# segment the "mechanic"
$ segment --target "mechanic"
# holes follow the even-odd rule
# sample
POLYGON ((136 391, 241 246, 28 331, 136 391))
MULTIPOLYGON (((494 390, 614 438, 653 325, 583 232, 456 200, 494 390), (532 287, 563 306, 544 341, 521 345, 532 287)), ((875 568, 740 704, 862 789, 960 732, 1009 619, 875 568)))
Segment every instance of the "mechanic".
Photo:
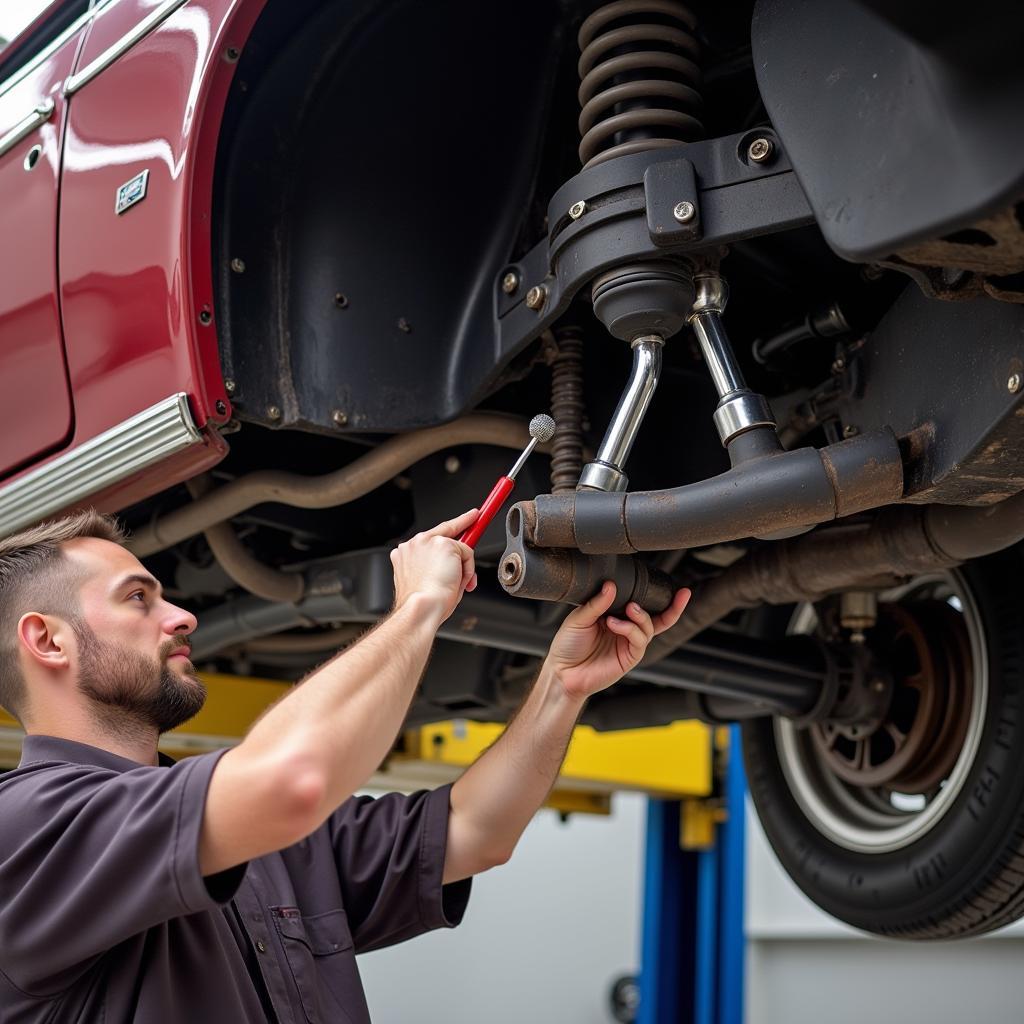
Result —
POLYGON ((159 583, 124 546, 116 522, 89 510, 0 540, 0 702, 27 731, 20 765, 0 780, 0 1020, 234 1024, 370 1020, 354 955, 460 922, 473 875, 505 862, 553 785, 584 702, 638 664, 651 638, 677 621, 690 594, 683 589, 655 620, 633 604, 623 620, 606 614, 614 599, 613 583, 567 616, 521 709, 499 740, 452 785, 408 796, 354 797, 392 748, 424 668, 437 630, 476 582, 472 549, 455 540, 478 517, 475 509, 399 545, 394 552, 394 609, 370 633, 312 673, 260 717, 237 747, 174 762, 156 749, 160 735, 192 717, 204 703, 205 689, 188 658, 195 616, 165 600, 159 583))

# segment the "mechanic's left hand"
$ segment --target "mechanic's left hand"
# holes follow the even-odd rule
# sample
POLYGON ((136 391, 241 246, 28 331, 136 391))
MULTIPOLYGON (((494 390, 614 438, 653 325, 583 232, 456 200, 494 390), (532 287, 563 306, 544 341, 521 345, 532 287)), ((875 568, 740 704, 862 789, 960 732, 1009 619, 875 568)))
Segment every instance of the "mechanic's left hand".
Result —
POLYGON ((568 695, 577 698, 585 698, 612 685, 641 661, 651 639, 674 625, 682 614, 690 597, 690 591, 686 588, 677 591, 670 606, 654 619, 637 604, 632 602, 626 606, 626 619, 605 615, 615 600, 616 586, 610 581, 605 581, 600 591, 585 604, 576 609, 567 616, 553 639, 547 658, 548 665, 560 678, 568 695))

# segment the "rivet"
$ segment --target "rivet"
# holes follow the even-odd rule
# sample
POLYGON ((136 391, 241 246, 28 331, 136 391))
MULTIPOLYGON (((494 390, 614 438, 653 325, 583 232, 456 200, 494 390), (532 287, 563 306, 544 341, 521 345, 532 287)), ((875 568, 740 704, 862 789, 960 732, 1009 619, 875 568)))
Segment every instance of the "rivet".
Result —
POLYGON ((519 275, 514 271, 510 271, 504 275, 502 282, 502 289, 505 294, 511 295, 517 290, 519 283, 519 275))
POLYGON ((774 152, 774 144, 770 138, 764 137, 758 137, 751 142, 748 148, 747 155, 749 160, 758 164, 767 162, 772 156, 774 152))
POLYGON ((241 259, 236 257, 231 260, 230 265, 232 271, 240 274, 245 272, 246 267, 245 262, 241 259))
POLYGON ((347 424, 348 418, 346 414, 340 409, 336 409, 332 411, 331 416, 332 422, 338 426, 343 426, 347 424))
POLYGON ((235 47, 228 47, 224 53, 225 60, 232 63, 237 62, 240 56, 240 50, 235 47))
POLYGON ((586 209, 586 203, 583 201, 578 201, 569 208, 569 215, 572 220, 577 220, 582 216, 586 209))
POLYGON ((530 288, 527 294, 526 301, 527 307, 533 310, 538 310, 542 309, 546 301, 546 288, 541 285, 537 285, 530 288))
POLYGON ((696 209, 693 203, 687 201, 683 201, 676 204, 673 210, 673 215, 676 220, 681 223, 689 223, 696 217, 696 209))
POLYGON ((280 408, 274 404, 267 407, 266 413, 269 419, 276 421, 280 419, 282 414, 280 408))
POLYGON ((1020 390, 1022 383, 1022 378, 1021 373, 1016 373, 1011 374, 1007 382, 1007 388, 1010 393, 1015 393, 1020 390))
POLYGON ((349 301, 345 295, 339 292, 334 295, 334 303, 338 309, 344 309, 348 307, 349 301))
POLYGON ((202 309, 199 314, 199 320, 202 325, 209 325, 212 321, 212 313, 207 309, 202 309))

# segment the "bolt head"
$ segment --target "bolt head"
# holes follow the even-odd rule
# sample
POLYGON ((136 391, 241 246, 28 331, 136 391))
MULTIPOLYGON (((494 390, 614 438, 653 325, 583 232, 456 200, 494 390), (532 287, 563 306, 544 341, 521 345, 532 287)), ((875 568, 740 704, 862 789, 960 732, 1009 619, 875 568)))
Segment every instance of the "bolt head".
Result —
POLYGON ((1015 394, 1020 390, 1024 379, 1021 374, 1015 372, 1008 377, 1007 384, 1007 388, 1010 393, 1015 394))
POLYGON ((526 302, 527 307, 533 310, 538 310, 542 309, 546 301, 546 289, 542 286, 532 286, 527 293, 526 302))
POLYGON ((339 427, 347 424, 348 418, 346 414, 340 409, 336 409, 332 411, 331 416, 332 422, 339 427))
POLYGON ((872 690, 877 693, 882 693, 885 689, 885 684, 884 680, 880 679, 874 679, 871 685, 872 690))
POLYGON ((406 318, 403 317, 398 319, 397 326, 400 331, 407 334, 412 332, 412 326, 406 318))
POLYGON ((230 395, 235 393, 236 388, 236 382, 232 379, 226 379, 224 382, 226 392, 230 395))
POLYGON ((268 418, 275 421, 280 419, 282 414, 280 408, 274 404, 267 407, 266 413, 268 418))
POLYGON ((843 438, 851 438, 858 435, 859 430, 856 426, 847 424, 843 429, 843 438))
POLYGON ((582 216, 586 209, 586 203, 583 201, 578 201, 569 208, 569 215, 572 220, 577 220, 582 216))
POLYGON ((838 357, 833 362, 831 368, 833 373, 837 374, 846 369, 846 360, 842 357, 838 357))
POLYGON ((768 162, 773 156, 775 147, 773 142, 770 138, 764 137, 758 137, 751 142, 748 148, 747 155, 749 160, 759 164, 768 162))
POLYGON ((502 289, 505 294, 510 295, 514 293, 518 289, 519 283, 519 275, 514 271, 510 271, 504 275, 502 282, 502 289))
POLYGON ((449 455, 445 460, 444 465, 445 471, 450 474, 454 474, 458 472, 461 467, 460 459, 454 455, 449 455))
POLYGON ((241 259, 236 257, 231 260, 230 265, 232 271, 240 274, 245 272, 246 267, 245 262, 241 259))
POLYGON ((218 416, 224 416, 227 412, 227 406, 225 401, 221 400, 217 400, 215 403, 215 410, 218 416))
POLYGON ((676 220, 681 223, 689 223, 693 221, 696 215, 696 208, 693 203, 687 201, 683 201, 676 204, 673 210, 673 215, 676 220))

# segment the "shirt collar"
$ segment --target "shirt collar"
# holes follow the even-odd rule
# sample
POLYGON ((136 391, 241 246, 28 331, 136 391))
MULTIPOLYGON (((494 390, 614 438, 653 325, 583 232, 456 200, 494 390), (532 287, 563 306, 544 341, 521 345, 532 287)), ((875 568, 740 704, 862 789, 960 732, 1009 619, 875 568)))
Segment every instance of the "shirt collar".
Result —
MULTIPOLYGON (((67 762, 95 766, 119 772, 124 772, 145 766, 133 760, 98 747, 58 737, 35 734, 25 735, 19 767, 32 762, 67 762)), ((169 766, 175 763, 174 759, 158 751, 159 766, 169 766)))

